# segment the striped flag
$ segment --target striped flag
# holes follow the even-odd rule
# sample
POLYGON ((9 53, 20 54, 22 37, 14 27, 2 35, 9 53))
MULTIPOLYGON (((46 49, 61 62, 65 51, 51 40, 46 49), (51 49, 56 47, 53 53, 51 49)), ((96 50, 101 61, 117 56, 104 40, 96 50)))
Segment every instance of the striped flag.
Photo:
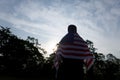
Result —
POLYGON ((60 56, 65 57, 63 58, 77 59, 84 60, 85 61, 87 70, 90 69, 91 65, 92 66, 94 62, 94 57, 92 53, 90 51, 88 47, 86 42, 77 34, 79 33, 69 33, 64 37, 63 38, 60 42, 58 46, 58 48, 56 52, 55 66, 58 70, 59 65, 62 60, 60 56))

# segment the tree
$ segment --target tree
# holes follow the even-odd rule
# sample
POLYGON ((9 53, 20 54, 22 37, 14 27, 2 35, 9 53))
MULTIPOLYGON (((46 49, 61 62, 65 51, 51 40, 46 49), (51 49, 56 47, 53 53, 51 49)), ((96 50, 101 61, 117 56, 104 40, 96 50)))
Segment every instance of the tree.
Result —
MULTIPOLYGON (((105 69, 106 73, 105 78, 108 80, 113 80, 111 79, 118 80, 116 77, 117 77, 117 74, 120 73, 120 60, 116 58, 113 54, 107 54, 106 57, 107 57, 106 64, 106 71, 105 69), (110 74, 107 74, 108 73, 110 74)), ((120 77, 119 76, 119 78, 120 78, 120 77)), ((120 75, 120 74, 119 74, 119 75, 120 75)))
MULTIPOLYGON (((56 74, 54 73, 56 73, 55 70, 56 72, 55 68, 54 63, 56 51, 56 49, 55 47, 53 50, 53 54, 52 52, 49 57, 47 57, 45 62, 44 69, 45 72, 49 72, 47 74, 50 78, 54 79, 56 74)), ((56 44, 56 48, 58 46, 58 44, 56 44)))
POLYGON ((1 69, 2 67, 1 72, 10 73, 17 73, 26 72, 30 73, 31 71, 31 73, 37 71, 39 68, 39 71, 41 67, 41 70, 44 63, 44 57, 43 55, 45 51, 43 48, 39 47, 40 48, 41 48, 40 50, 29 41, 21 39, 18 38, 18 37, 11 33, 10 29, 9 28, 5 28, 1 26, 0 29, 0 56, 1 54, 0 58, 1 62, 0 60, 0 67, 1 69))
POLYGON ((86 42, 90 50, 93 54, 96 53, 97 48, 95 48, 93 42, 89 40, 86 40, 86 42))

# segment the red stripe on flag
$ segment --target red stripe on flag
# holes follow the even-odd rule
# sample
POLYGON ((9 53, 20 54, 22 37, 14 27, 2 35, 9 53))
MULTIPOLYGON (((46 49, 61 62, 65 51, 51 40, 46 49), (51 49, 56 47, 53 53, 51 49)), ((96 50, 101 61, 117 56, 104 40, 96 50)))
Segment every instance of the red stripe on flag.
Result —
POLYGON ((94 56, 91 54, 79 54, 71 53, 67 53, 61 52, 65 55, 70 55, 83 57, 94 56))
POLYGON ((93 62, 93 58, 89 59, 88 58, 86 65, 87 69, 93 62))
POLYGON ((62 48, 60 49, 66 50, 70 50, 83 52, 89 52, 89 49, 83 49, 71 48, 62 48))
POLYGON ((65 45, 74 46, 86 47, 88 47, 88 46, 84 44, 80 44, 72 43, 65 43, 61 45, 65 45))

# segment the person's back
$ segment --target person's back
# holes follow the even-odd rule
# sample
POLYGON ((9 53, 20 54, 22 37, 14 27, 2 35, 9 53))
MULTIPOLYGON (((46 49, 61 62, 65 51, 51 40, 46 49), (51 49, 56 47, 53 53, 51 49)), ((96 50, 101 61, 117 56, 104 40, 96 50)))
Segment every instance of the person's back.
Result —
POLYGON ((83 80, 84 74, 83 67, 84 63, 84 59, 86 58, 86 55, 90 55, 88 56, 87 57, 92 57, 85 41, 78 35, 76 26, 74 25, 69 25, 68 28, 68 34, 64 36, 60 42, 59 43, 58 49, 56 53, 58 55, 56 56, 60 56, 56 59, 58 59, 59 65, 57 76, 57 80, 74 80, 78 79, 79 80, 83 80))

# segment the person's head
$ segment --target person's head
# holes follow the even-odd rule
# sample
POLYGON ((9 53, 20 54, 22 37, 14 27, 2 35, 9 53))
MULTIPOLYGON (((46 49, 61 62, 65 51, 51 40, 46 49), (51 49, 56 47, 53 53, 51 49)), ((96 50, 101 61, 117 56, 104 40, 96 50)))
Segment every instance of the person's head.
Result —
POLYGON ((68 33, 77 33, 77 27, 74 25, 72 24, 68 26, 68 33))

